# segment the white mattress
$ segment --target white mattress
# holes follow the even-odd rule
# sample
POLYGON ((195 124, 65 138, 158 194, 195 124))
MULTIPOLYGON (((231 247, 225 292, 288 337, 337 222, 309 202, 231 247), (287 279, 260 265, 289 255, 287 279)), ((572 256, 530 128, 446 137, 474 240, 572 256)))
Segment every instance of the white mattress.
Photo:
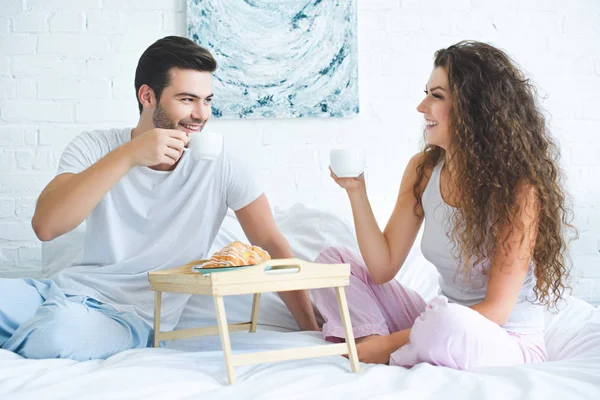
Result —
MULTIPOLYGON (((106 360, 79 362, 68 360, 28 360, 0 349, 0 399, 251 399, 373 399, 396 398, 423 399, 600 399, 600 309, 572 297, 557 315, 547 314, 546 340, 551 362, 511 367, 482 368, 465 372, 422 364, 410 369, 378 365, 361 364, 360 374, 351 373, 348 360, 340 356, 237 367, 237 384, 228 385, 218 336, 174 341, 167 348, 131 350, 116 355, 106 360)), ((298 257, 311 260, 322 246, 334 244, 355 247, 352 230, 345 222, 332 215, 298 205, 289 210, 276 213, 276 220, 298 257)), ((238 332, 231 335, 234 353, 305 346, 325 343, 316 332, 289 332, 295 323, 277 296, 266 294, 261 302, 260 327, 257 333, 238 332)), ((420 293, 427 299, 436 294, 435 272, 418 253, 410 253, 408 264, 397 278, 420 293)), ((44 248, 46 275, 64 266, 66 260, 76 260, 81 230, 44 248)), ((195 295, 184 312, 179 328, 214 324, 214 309, 209 298, 195 295)), ((250 312, 250 296, 226 297, 226 308, 230 322, 246 320, 250 312)), ((243 234, 230 215, 214 245, 218 248, 233 239, 243 238, 243 234)))
MULTIPOLYGON (((600 311, 573 297, 568 307, 550 321, 547 330, 547 340, 551 357, 556 361, 522 366, 481 368, 466 372, 422 364, 411 369, 378 365, 361 364, 361 371, 357 374, 351 373, 348 360, 340 356, 237 367, 237 383, 232 386, 227 385, 226 374, 218 336, 173 341, 168 348, 132 350, 118 354, 106 360, 79 362, 68 360, 26 360, 12 353, 0 350, 0 399, 182 399, 188 398, 219 399, 259 398, 264 399, 382 399, 386 398, 435 399, 600 399, 600 311)), ((231 335, 234 352, 266 350, 315 345, 324 343, 317 332, 280 332, 262 328, 256 333, 238 332, 231 335)))

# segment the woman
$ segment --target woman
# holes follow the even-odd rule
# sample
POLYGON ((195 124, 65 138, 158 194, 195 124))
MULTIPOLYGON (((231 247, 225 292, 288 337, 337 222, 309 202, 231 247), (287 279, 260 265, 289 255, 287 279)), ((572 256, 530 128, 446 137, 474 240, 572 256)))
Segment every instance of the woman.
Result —
MULTIPOLYGON (((364 176, 357 178, 332 178, 349 193, 361 258, 345 249, 328 248, 318 256, 317 263, 351 263, 350 287, 346 289, 359 358, 363 362, 410 366, 423 362, 459 369, 547 361, 543 332, 544 325, 543 306, 554 307, 564 294, 568 270, 564 256, 566 245, 562 230, 569 227, 564 192, 558 182, 557 151, 536 101, 535 89, 502 50, 480 42, 465 41, 436 52, 433 71, 425 89, 426 96, 416 109, 426 117, 425 150, 410 160, 403 177, 394 211, 384 231, 379 230, 367 197, 364 176), (423 222, 422 253, 440 272, 441 295, 427 305, 422 298, 393 279, 405 260, 423 222)), ((315 304, 324 318, 323 336, 330 341, 341 341, 345 337, 332 290, 315 290, 315 304)))

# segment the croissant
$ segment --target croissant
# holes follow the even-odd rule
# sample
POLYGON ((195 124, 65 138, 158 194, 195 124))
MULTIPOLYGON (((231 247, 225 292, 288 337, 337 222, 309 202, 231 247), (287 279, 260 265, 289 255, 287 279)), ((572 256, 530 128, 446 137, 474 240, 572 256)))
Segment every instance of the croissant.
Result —
POLYGON ((236 241, 229 244, 219 251, 216 252, 207 263, 203 264, 201 268, 223 268, 236 266, 251 265, 260 263, 271 259, 270 254, 258 246, 253 246, 237 241, 236 241))

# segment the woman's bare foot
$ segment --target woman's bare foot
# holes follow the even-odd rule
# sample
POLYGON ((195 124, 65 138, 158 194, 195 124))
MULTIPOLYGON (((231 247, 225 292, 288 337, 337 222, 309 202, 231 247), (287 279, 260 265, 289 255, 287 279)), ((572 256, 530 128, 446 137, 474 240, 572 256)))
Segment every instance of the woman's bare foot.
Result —
POLYGON ((373 335, 369 335, 358 338, 355 339, 355 343, 358 344, 363 341, 374 336, 380 336, 376 334, 371 334, 373 335))
MULTIPOLYGON (((355 338, 355 344, 357 345, 363 341, 373 337, 376 336, 380 336, 376 334, 371 334, 373 335, 369 335, 358 338, 355 338)), ((348 358, 350 357, 347 355, 343 355, 343 357, 348 358)))

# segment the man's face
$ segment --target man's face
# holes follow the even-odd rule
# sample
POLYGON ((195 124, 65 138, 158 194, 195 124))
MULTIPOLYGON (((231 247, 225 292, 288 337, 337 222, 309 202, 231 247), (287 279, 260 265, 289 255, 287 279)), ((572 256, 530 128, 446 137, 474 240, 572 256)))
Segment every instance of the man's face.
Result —
POLYGON ((153 113, 153 122, 156 128, 169 129, 175 129, 185 132, 188 136, 202 130, 211 115, 211 103, 213 96, 210 72, 202 72, 194 70, 174 68, 169 71, 170 75, 170 84, 164 88, 157 106, 153 113))

